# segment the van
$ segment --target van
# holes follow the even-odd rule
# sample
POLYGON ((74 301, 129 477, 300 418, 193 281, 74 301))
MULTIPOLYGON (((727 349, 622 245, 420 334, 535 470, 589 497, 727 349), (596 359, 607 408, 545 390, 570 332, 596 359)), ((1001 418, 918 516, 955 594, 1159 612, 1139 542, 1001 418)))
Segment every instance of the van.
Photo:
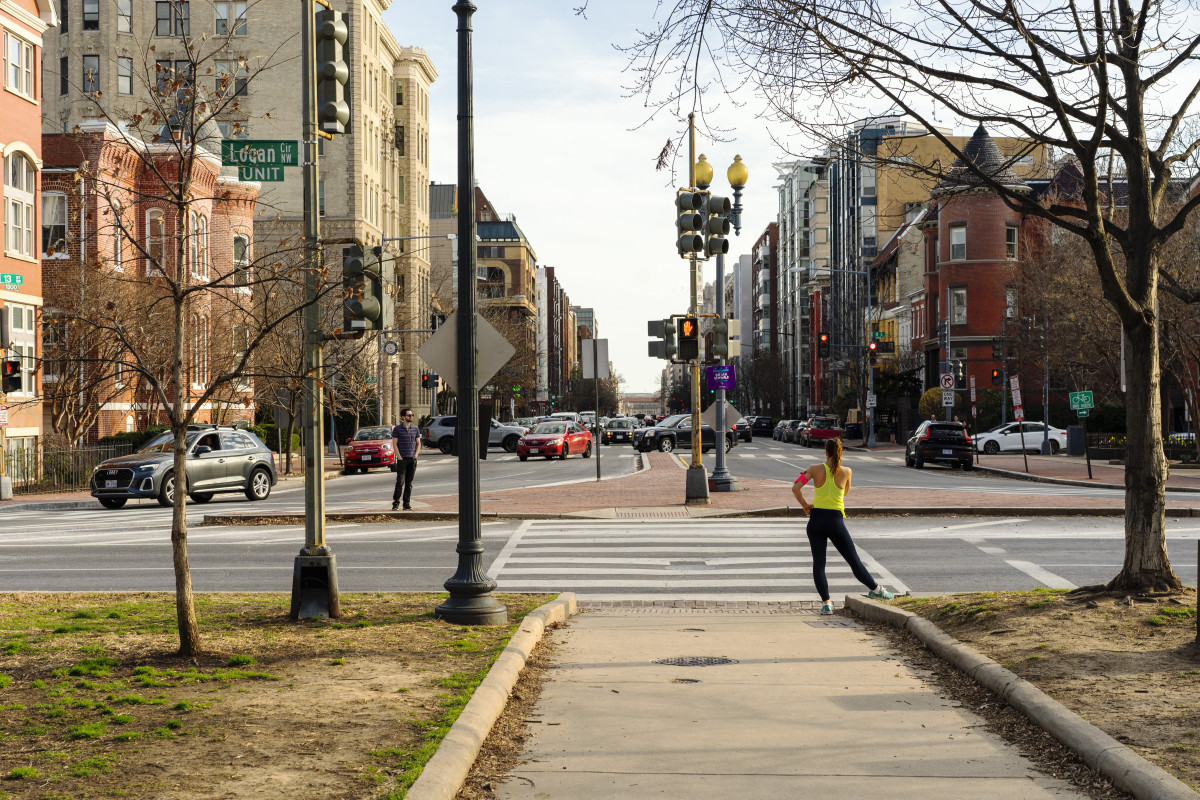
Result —
POLYGON ((557 412, 550 415, 551 418, 556 419, 565 420, 577 423, 580 423, 580 415, 574 412, 557 412))

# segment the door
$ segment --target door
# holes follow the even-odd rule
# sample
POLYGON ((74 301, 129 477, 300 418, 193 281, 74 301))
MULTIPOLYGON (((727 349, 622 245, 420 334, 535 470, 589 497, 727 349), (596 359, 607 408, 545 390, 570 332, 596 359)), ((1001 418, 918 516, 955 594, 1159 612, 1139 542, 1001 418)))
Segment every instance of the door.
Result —
POLYGON ((186 463, 186 467, 189 492, 208 492, 221 485, 226 478, 226 452, 221 447, 220 435, 216 431, 202 435, 193 447, 186 463), (202 447, 210 448, 209 452, 196 453, 202 447))
POLYGON ((226 469, 224 478, 221 484, 221 488, 244 488, 251 472, 258 459, 257 448, 247 435, 238 431, 222 431, 221 436, 222 447, 226 451, 225 462, 226 469))

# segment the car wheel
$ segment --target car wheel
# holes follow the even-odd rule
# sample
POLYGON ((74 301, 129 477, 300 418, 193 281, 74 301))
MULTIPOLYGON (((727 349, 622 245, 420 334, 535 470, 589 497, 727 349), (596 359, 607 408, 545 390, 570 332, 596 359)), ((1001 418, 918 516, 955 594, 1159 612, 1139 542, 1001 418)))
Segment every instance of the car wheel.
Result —
POLYGON ((269 473, 264 469, 256 469, 251 475, 245 490, 245 494, 248 500, 255 501, 266 500, 271 491, 271 482, 269 473))
POLYGON ((970 459, 969 461, 962 462, 961 466, 964 471, 971 471, 973 468, 973 463, 970 459))
POLYGON ((911 456, 906 453, 905 458, 905 466, 910 468, 914 466, 914 462, 911 456))
POLYGON ((440 452, 444 454, 450 454, 453 452, 454 444, 453 436, 443 436, 438 444, 440 452))
POLYGON ((733 440, 729 438, 726 438, 725 453, 729 453, 733 448, 733 440))
POLYGON ((566 460, 570 453, 569 447, 568 443, 564 441, 561 452, 559 456, 561 460, 566 460))
POLYGON ((588 442, 585 447, 583 454, 582 454, 584 458, 590 458, 592 453, 592 446, 591 442, 588 442))
POLYGON ((523 462, 527 461, 528 457, 527 455, 522 454, 518 456, 519 460, 519 461, 523 462))
POLYGON ((914 463, 914 467, 917 469, 923 469, 924 465, 923 459, 920 456, 916 456, 914 463))
POLYGON ((101 497, 97 499, 103 507, 109 509, 119 509, 125 506, 128 498, 120 497, 101 497))
POLYGON ((669 437, 663 437, 658 443, 658 449, 660 452, 669 453, 674 450, 674 440, 669 437))
POLYGON ((1059 453, 1060 447, 1058 443, 1054 441, 1050 441, 1050 449, 1052 454, 1056 455, 1059 453))
POLYGON ((200 504, 206 503, 212 500, 215 494, 207 492, 199 492, 190 494, 190 499, 194 502, 200 504))
POLYGON ((999 453, 999 444, 995 441, 987 441, 984 445, 983 449, 986 454, 994 455, 999 453))
POLYGON ((157 498, 160 505, 166 507, 172 507, 175 489, 175 478, 173 474, 168 474, 163 478, 157 498))
POLYGON ((506 437, 503 441, 503 448, 506 452, 511 453, 516 452, 518 443, 520 436, 513 434, 506 437))

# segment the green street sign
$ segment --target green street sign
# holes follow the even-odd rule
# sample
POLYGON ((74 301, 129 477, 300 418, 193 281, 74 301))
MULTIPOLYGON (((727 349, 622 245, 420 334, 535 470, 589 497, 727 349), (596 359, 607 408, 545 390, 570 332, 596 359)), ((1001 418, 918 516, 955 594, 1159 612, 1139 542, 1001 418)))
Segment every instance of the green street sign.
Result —
POLYGON ((299 166, 299 149, 297 140, 268 140, 224 139, 222 143, 222 166, 253 167, 272 166, 276 167, 291 166, 299 166))
POLYGON ((375 383, 377 379, 375 376, 364 376, 364 382, 368 384, 375 383))
POLYGON ((1070 405, 1071 409, 1077 411, 1090 409, 1094 407, 1093 400, 1093 393, 1090 391, 1082 391, 1080 392, 1073 392, 1069 394, 1070 405))
POLYGON ((1091 414, 1089 409, 1077 409, 1077 415, 1082 418, 1083 417, 1087 417, 1091 414))
POLYGON ((4 288, 19 287, 23 285, 23 275, 19 274, 12 274, 0 273, 0 287, 4 288))
POLYGON ((285 180, 285 175, 284 168, 280 166, 257 166, 247 167, 243 166, 238 168, 238 178, 242 181, 271 182, 280 182, 285 180))
POLYGON ((871 337, 875 340, 881 340, 886 337, 886 333, 882 331, 874 331, 871 337))

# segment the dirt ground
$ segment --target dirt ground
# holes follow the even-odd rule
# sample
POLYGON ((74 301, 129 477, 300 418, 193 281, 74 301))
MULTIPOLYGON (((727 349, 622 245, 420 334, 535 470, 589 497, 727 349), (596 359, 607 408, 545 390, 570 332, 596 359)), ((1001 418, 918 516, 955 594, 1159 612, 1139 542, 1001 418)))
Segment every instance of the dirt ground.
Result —
MULTIPOLYGON (((897 598, 893 603, 934 621, 939 627, 1028 680, 1072 710, 1192 787, 1200 790, 1200 649, 1196 642, 1196 590, 1190 589, 1173 597, 1128 597, 1092 593, 1051 591, 967 594, 933 598, 897 598)), ((945 694, 981 716, 988 728, 1009 742, 1045 772, 1069 781, 1095 800, 1127 800, 1130 796, 1115 788, 1037 726, 926 649, 916 638, 887 625, 867 624, 945 694)), ((500 721, 496 725, 457 800, 490 800, 494 787, 521 762, 523 744, 538 726, 535 705, 550 660, 540 647, 500 721)), ((552 647, 551 636, 542 645, 552 647)))
POLYGON ((290 597, 270 594, 197 596, 204 656, 186 660, 175 657, 174 604, 170 594, 0 594, 0 800, 123 797, 199 800, 206 798, 385 798, 402 796, 525 614, 551 597, 497 595, 509 609, 510 626, 460 627, 436 620, 432 611, 444 596, 408 594, 341 594, 341 619, 298 622, 287 618, 290 597))

